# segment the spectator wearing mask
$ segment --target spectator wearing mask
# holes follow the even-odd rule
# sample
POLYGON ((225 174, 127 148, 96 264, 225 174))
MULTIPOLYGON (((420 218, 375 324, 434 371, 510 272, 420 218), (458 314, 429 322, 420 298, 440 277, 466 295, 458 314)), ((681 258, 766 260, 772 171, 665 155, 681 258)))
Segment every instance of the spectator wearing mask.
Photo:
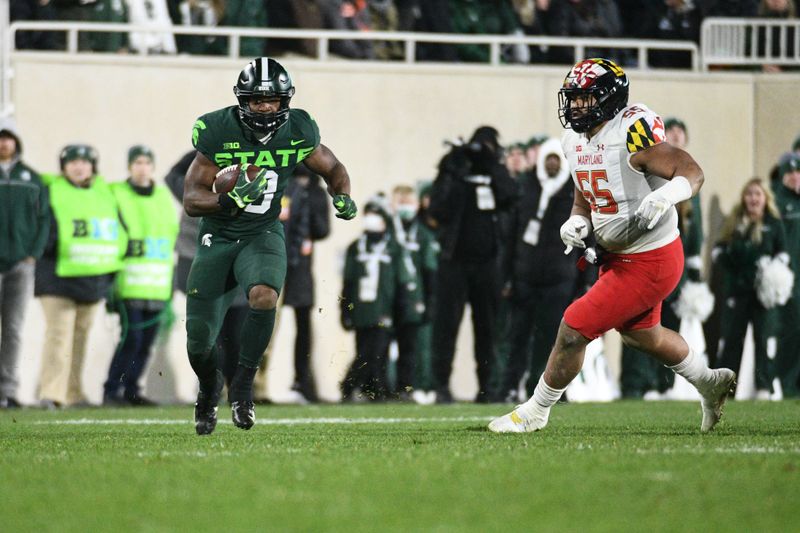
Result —
POLYGON ((140 393, 139 381, 146 367, 153 343, 158 332, 162 314, 169 304, 172 294, 175 244, 179 228, 176 210, 167 188, 154 182, 154 155, 147 146, 137 145, 128 150, 129 177, 126 181, 113 183, 110 187, 118 205, 120 217, 127 233, 128 242, 122 268, 116 276, 110 308, 120 314, 121 338, 113 355, 104 388, 103 403, 111 405, 151 406, 153 402, 140 393))
POLYGON ((573 205, 573 185, 567 162, 558 139, 550 139, 541 145, 537 164, 533 176, 523 176, 520 181, 522 195, 513 212, 511 237, 504 263, 506 284, 503 295, 511 302, 510 355, 503 381, 503 391, 506 401, 513 402, 520 400, 517 394, 523 378, 527 378, 526 395, 521 401, 530 396, 543 370, 554 342, 563 313, 576 295, 580 271, 575 266, 581 254, 577 249, 565 256, 559 228, 569 216, 573 205))
POLYGON ((282 293, 284 306, 293 307, 295 316, 296 332, 294 347, 294 361, 295 377, 292 389, 302 396, 301 402, 314 403, 318 401, 317 392, 312 367, 312 311, 314 304, 313 254, 314 242, 326 238, 330 232, 328 195, 320 186, 320 178, 301 163, 296 167, 293 178, 289 183, 282 198, 282 207, 280 219, 283 223, 287 250, 287 273, 282 293))
POLYGON ((404 250, 389 229, 391 222, 384 196, 376 196, 365 205, 363 219, 364 233, 348 247, 345 259, 343 291, 341 301, 341 322, 345 330, 356 332, 356 355, 341 385, 343 401, 383 401, 390 395, 387 375, 389 346, 392 338, 393 316, 402 305, 403 293, 411 279, 406 269, 404 250))
POLYGON ((0 121, 0 203, 3 207, 0 211, 0 408, 12 408, 21 407, 17 399, 18 379, 18 365, 26 307, 33 295, 34 270, 36 260, 42 255, 48 236, 50 223, 47 191, 38 174, 21 160, 22 143, 11 119, 0 121))
POLYGON ((394 315, 395 335, 398 347, 397 380, 394 390, 394 396, 401 400, 412 400, 416 384, 416 366, 420 358, 420 347, 418 343, 421 328, 429 322, 433 301, 434 282, 437 265, 438 245, 433 234, 418 217, 419 205, 416 193, 413 188, 407 185, 399 185, 393 190, 391 202, 392 212, 392 230, 397 241, 404 249, 403 260, 411 281, 399 290, 405 291, 403 298, 398 298, 394 315))
POLYGON ((795 281, 792 297, 781 310, 782 333, 778 343, 778 374, 780 378, 784 397, 800 397, 800 329, 798 325, 800 321, 800 154, 793 153, 780 168, 781 182, 773 185, 776 201, 786 233, 786 247, 795 281))
POLYGON ((479 390, 475 400, 481 402, 489 401, 491 371, 495 357, 494 317, 499 289, 496 285, 499 275, 497 258, 501 248, 501 229, 497 219, 498 212, 510 209, 518 198, 518 186, 501 162, 501 152, 497 130, 488 126, 482 126, 475 130, 468 143, 456 146, 441 160, 437 177, 433 185, 429 214, 436 223, 441 250, 436 286, 437 296, 433 326, 433 345, 434 363, 437 385, 437 401, 445 403, 452 401, 449 385, 456 340, 466 302, 471 306, 474 338, 474 355, 477 365, 479 390))
POLYGON ((65 147, 60 154, 61 175, 44 176, 49 188, 51 220, 48 238, 43 257, 37 262, 34 293, 41 301, 45 318, 45 326, 39 394, 42 407, 51 409, 58 407, 85 403, 81 382, 84 359, 88 348, 88 335, 100 304, 107 294, 113 282, 113 274, 123 267, 122 259, 126 251, 127 239, 121 226, 116 201, 110 187, 97 173, 97 156, 93 147, 83 144, 73 144, 65 147))
POLYGON ((774 259, 787 263, 789 259, 786 250, 786 235, 772 193, 759 177, 749 180, 742 191, 740 201, 726 221, 716 259, 720 262, 724 272, 724 293, 722 317, 722 332, 718 354, 718 366, 729 368, 740 368, 745 336, 748 324, 752 323, 755 346, 755 382, 757 399, 769 399, 773 391, 773 380, 775 376, 776 341, 778 313, 777 307, 769 307, 760 300, 757 279, 762 258, 774 259))

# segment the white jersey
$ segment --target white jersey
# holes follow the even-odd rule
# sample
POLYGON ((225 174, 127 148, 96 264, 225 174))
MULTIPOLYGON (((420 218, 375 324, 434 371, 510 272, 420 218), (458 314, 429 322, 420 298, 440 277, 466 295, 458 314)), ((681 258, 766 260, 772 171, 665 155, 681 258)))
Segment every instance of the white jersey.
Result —
POLYGON ((637 253, 655 249, 670 243, 679 236, 677 211, 673 207, 663 216, 652 230, 639 230, 634 215, 645 196, 666 183, 665 179, 635 170, 630 164, 630 157, 636 152, 665 141, 664 123, 659 116, 642 104, 634 104, 625 108, 603 126, 597 134, 588 141, 586 135, 567 130, 562 138, 562 145, 569 164, 573 182, 591 205, 591 219, 598 244, 606 250, 616 253, 637 253))

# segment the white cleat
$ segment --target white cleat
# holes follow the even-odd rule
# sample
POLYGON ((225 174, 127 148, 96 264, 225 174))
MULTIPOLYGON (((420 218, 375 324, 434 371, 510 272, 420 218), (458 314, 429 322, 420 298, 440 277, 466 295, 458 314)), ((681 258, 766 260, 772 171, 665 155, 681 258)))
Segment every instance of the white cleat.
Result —
POLYGON ((544 428, 547 424, 549 416, 549 409, 542 415, 535 415, 528 417, 518 407, 514 411, 496 419, 492 420, 488 426, 489 430, 496 433, 521 433, 538 431, 544 428))
POLYGON ((736 382, 736 373, 730 369, 723 368, 711 370, 715 373, 713 384, 710 384, 707 389, 698 391, 701 393, 702 419, 701 430, 703 433, 711 431, 721 419, 723 407, 729 394, 733 392, 736 382))

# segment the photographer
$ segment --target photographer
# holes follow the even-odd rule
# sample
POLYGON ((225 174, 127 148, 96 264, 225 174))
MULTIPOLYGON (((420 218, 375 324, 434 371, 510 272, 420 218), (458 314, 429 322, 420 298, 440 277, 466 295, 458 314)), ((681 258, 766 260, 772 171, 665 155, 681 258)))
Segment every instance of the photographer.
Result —
POLYGON ((500 227, 497 221, 498 212, 508 209, 518 198, 518 187, 502 163, 497 129, 483 125, 475 131, 467 144, 455 146, 440 162, 438 175, 433 185, 429 213, 437 225, 441 253, 437 279, 437 301, 433 322, 433 343, 434 371, 437 383, 437 401, 443 403, 452 401, 449 384, 456 339, 466 302, 471 305, 479 388, 475 401, 482 402, 488 401, 490 373, 494 359, 494 331, 493 318, 499 289, 497 285, 498 267, 497 257, 500 246, 500 227))

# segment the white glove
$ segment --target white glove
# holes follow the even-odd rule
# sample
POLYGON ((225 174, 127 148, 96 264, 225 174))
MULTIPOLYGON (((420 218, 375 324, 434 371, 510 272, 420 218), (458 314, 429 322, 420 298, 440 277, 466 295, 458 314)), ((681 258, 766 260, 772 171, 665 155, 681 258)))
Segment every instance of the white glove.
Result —
POLYGON ((692 197, 692 188, 687 178, 680 176, 675 176, 667 183, 658 189, 648 194, 643 200, 635 213, 635 218, 639 229, 646 230, 651 230, 672 206, 682 201, 687 200, 692 197))
POLYGON ((573 249, 573 247, 583 248, 587 247, 583 241, 589 234, 590 221, 587 217, 580 215, 573 215, 560 227, 560 234, 562 241, 566 246, 565 255, 568 255, 573 249))
POLYGON ((674 205, 671 203, 660 194, 660 190, 656 190, 648 194, 644 199, 635 213, 636 222, 639 229, 644 230, 649 230, 653 229, 662 216, 674 205))

